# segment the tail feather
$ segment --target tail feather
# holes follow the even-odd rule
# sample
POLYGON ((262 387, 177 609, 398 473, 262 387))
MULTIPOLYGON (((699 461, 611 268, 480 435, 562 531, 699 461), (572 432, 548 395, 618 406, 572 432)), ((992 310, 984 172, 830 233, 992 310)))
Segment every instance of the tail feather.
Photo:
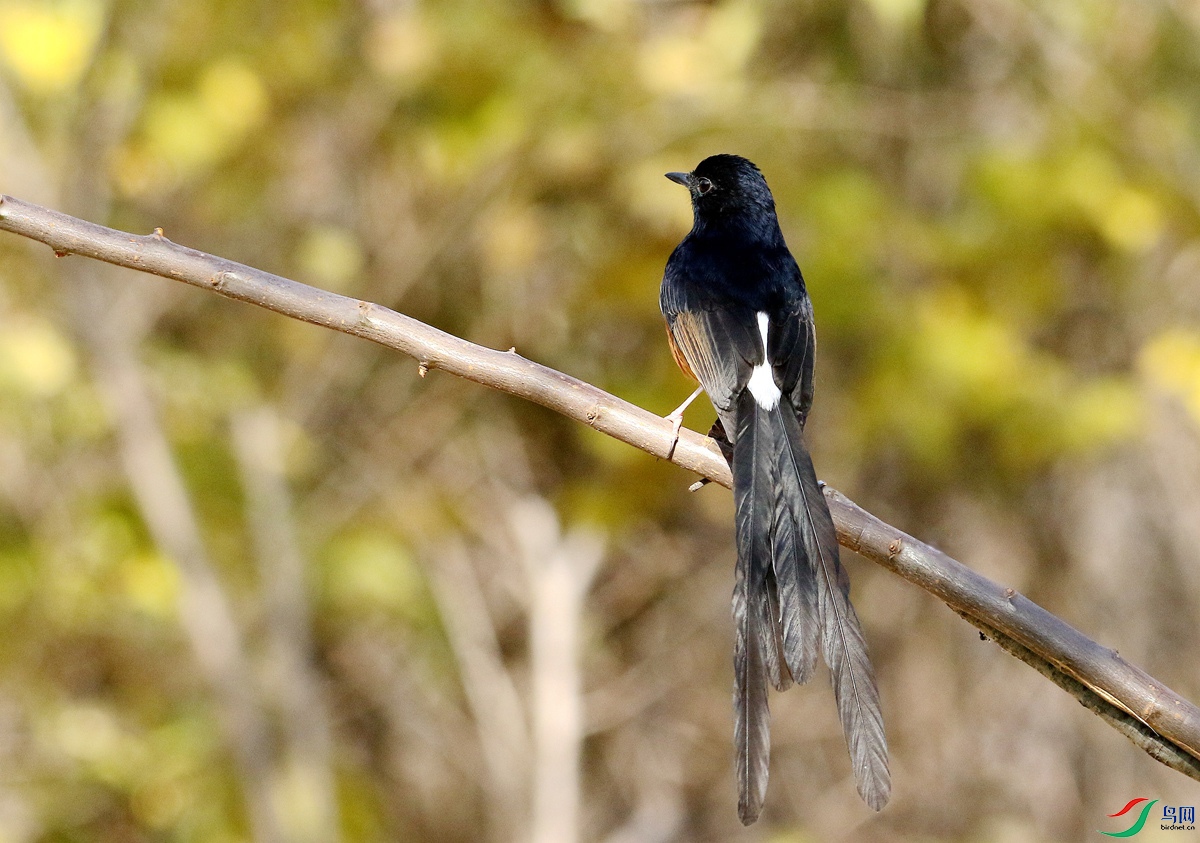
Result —
POLYGON ((834 527, 793 409, 785 398, 775 409, 763 409, 747 391, 738 399, 736 436, 731 463, 734 482, 738 563, 732 610, 736 629, 734 706, 740 817, 745 825, 755 821, 761 811, 768 780, 769 740, 768 680, 782 691, 794 680, 800 684, 811 678, 819 650, 829 668, 838 709, 860 795, 871 808, 879 811, 890 798, 890 777, 879 695, 861 626, 849 599, 849 577, 840 563, 834 527))
POLYGON ((734 739, 737 750, 737 773, 739 793, 738 811, 741 820, 746 826, 758 819, 765 798, 769 772, 770 739, 769 734, 769 711, 767 697, 767 673, 757 628, 758 623, 753 606, 747 604, 750 590, 749 577, 742 575, 735 588, 733 613, 737 630, 734 661, 735 665, 735 684, 734 697, 735 719, 734 739))
POLYGON ((793 677, 787 662, 787 653, 781 625, 781 607, 777 584, 773 571, 768 568, 765 589, 766 601, 763 607, 763 651, 766 656, 766 665, 770 682, 779 691, 786 691, 793 683, 793 677))
POLYGON ((798 477, 801 494, 798 501, 797 523, 808 563, 815 576, 816 605, 820 622, 820 639, 822 654, 829 668, 836 701, 860 796, 873 810, 880 811, 889 800, 891 787, 887 748, 879 695, 862 628, 849 598, 850 584, 848 574, 840 563, 835 527, 820 487, 796 417, 787 411, 779 414, 787 447, 783 448, 788 466, 781 474, 798 477))
MULTIPOLYGON (((803 544, 804 531, 796 529, 803 513, 796 511, 804 493, 799 477, 784 460, 777 457, 778 467, 773 520, 773 573, 778 583, 779 609, 776 616, 781 626, 785 660, 792 676, 798 684, 806 684, 814 673, 820 642, 820 623, 817 601, 816 576, 811 561, 812 557, 803 544)), ((787 446, 781 442, 779 447, 786 452, 787 446)))
MULTIPOLYGON (((734 662, 735 674, 734 692, 736 765, 739 794, 739 818, 748 826, 758 818, 765 798, 769 772, 769 713, 766 684, 772 673, 769 653, 774 646, 774 634, 770 616, 770 591, 767 580, 772 499, 771 443, 756 441, 771 432, 760 429, 756 412, 739 413, 738 443, 733 460, 738 558, 736 582, 733 597, 733 612, 736 635, 734 662), (769 637, 771 647, 764 646, 769 637)), ((774 672, 777 677, 781 669, 777 657, 774 672)))

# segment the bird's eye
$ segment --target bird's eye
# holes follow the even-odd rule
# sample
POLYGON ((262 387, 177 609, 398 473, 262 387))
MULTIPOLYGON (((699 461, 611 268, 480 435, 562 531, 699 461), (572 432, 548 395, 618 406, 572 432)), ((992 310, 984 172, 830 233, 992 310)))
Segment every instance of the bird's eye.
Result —
POLYGON ((714 186, 712 182, 706 178, 701 178, 697 183, 697 189, 700 194, 704 195, 710 192, 714 186))

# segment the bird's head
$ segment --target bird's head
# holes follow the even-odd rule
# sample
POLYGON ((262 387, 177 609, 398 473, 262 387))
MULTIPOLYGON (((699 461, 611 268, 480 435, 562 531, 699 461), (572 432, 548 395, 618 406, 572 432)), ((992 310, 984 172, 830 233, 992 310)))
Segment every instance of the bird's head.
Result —
POLYGON ((744 217, 774 224, 776 218, 773 197, 763 175, 756 165, 744 158, 728 154, 718 154, 705 159, 690 173, 674 172, 665 174, 667 178, 688 188, 690 192, 697 226, 725 219, 744 217))

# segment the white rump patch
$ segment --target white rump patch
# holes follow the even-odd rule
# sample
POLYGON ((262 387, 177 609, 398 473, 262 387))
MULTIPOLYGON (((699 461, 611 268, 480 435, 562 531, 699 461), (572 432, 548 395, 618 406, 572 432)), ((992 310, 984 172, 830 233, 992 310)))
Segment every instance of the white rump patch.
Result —
POLYGON ((781 391, 774 381, 772 369, 768 358, 767 343, 769 323, 768 315, 764 312, 757 312, 757 321, 762 341, 763 355, 764 362, 754 367, 747 387, 760 407, 767 410, 772 410, 778 405, 781 395, 781 391))

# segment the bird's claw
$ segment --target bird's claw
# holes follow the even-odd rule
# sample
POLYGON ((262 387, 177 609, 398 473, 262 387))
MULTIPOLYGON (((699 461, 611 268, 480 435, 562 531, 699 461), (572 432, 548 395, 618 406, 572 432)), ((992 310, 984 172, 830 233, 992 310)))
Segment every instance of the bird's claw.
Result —
POLYGON ((663 418, 672 423, 672 434, 677 441, 683 422, 683 413, 674 413, 663 418))
POLYGON ((678 443, 683 421, 683 412, 677 411, 663 418, 672 423, 672 441, 667 456, 668 461, 673 457, 674 451, 678 443))
POLYGON ((688 407, 703 391, 702 387, 698 387, 685 401, 670 414, 663 418, 672 423, 672 434, 673 438, 671 446, 668 452, 668 460, 672 457, 676 446, 679 440, 679 436, 683 421, 683 416, 685 411, 688 407))

